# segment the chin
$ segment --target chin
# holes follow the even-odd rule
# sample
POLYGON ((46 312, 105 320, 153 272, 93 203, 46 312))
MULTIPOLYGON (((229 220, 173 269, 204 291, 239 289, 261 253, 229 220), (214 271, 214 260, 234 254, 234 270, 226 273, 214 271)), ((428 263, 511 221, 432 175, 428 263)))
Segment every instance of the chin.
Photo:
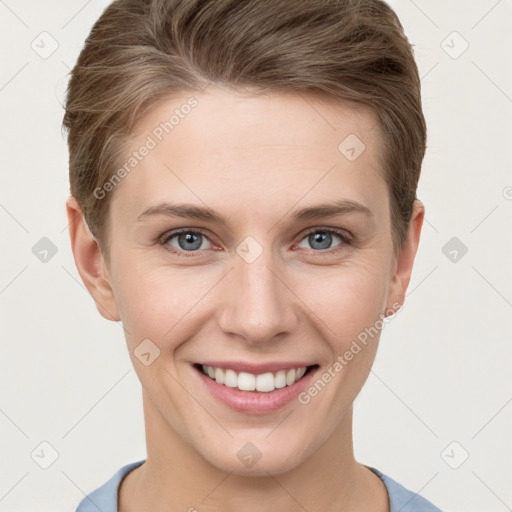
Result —
POLYGON ((290 442, 290 436, 287 437, 288 441, 281 435, 273 440, 266 438, 268 431, 261 434, 252 441, 247 440, 249 436, 244 436, 244 440, 234 439, 230 446, 217 445, 214 449, 204 453, 199 452, 200 456, 213 466, 222 471, 241 476, 265 476, 282 474, 293 470, 306 460, 311 450, 306 448, 308 440, 299 438, 295 432, 296 439, 294 443, 290 442))

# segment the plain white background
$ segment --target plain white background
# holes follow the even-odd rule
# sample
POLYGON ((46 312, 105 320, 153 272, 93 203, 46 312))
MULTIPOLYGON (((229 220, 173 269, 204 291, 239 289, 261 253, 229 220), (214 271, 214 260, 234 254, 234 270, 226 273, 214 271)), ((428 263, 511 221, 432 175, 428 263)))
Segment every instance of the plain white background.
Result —
MULTIPOLYGON (((374 466, 449 512, 499 512, 512 509, 512 382, 510 378, 512 324, 512 172, 510 147, 512 140, 511 2, 506 0, 456 1, 396 0, 392 2, 413 45, 422 79, 423 104, 428 126, 428 146, 418 193, 426 208, 426 220, 407 300, 402 311, 384 330, 374 369, 355 404, 355 451, 359 462, 374 466)), ((2 263, 0 270, 0 306, 2 343, 0 401, 0 511, 73 511, 83 495, 106 481, 122 465, 145 458, 145 449, 140 387, 126 350, 122 327, 100 317, 75 268, 68 237, 65 201, 69 191, 66 142, 60 131, 67 76, 90 29, 109 1, 0 0, 0 109, 2 263), (51 240, 57 252, 44 263, 34 253, 43 236, 51 240), (53 449, 59 455, 47 470, 39 467, 52 461, 53 449), (52 50, 53 38, 59 46, 50 56, 40 54, 52 50)))

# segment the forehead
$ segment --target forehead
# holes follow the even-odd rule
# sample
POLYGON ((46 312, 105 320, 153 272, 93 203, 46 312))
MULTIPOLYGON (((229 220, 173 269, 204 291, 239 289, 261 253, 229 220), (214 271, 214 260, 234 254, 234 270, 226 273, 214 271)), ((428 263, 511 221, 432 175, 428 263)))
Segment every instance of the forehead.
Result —
POLYGON ((386 189, 382 173, 382 141, 377 116, 368 106, 340 101, 324 95, 291 91, 257 94, 237 92, 209 86, 204 93, 184 93, 165 100, 154 106, 138 124, 127 145, 126 162, 134 153, 138 153, 136 163, 116 189, 111 201, 133 218, 149 205, 170 200, 176 200, 217 207, 232 205, 247 210, 264 211, 278 202, 283 207, 297 203, 345 197, 367 203, 383 202, 386 189))

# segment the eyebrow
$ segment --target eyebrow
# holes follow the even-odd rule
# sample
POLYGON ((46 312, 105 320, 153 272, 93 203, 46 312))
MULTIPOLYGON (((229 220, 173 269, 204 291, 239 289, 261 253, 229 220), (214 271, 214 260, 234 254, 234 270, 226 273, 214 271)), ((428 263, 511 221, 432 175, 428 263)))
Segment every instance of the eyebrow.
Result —
MULTIPOLYGON (((190 204, 182 203, 175 204, 167 202, 163 202, 148 208, 138 216, 135 222, 140 222, 145 220, 150 217, 161 215, 163 216, 174 217, 226 224, 224 217, 210 208, 190 204)), ((373 212, 366 206, 358 202, 351 200, 340 200, 335 202, 316 205, 293 211, 291 216, 294 221, 300 221, 313 220, 351 213, 360 213, 370 218, 374 218, 373 212)))

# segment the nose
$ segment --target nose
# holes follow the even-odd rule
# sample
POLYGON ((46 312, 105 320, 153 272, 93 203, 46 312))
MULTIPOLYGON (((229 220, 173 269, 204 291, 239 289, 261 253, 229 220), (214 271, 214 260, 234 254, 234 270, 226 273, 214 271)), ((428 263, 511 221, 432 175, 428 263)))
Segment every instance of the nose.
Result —
POLYGON ((297 298, 286 282, 285 273, 280 266, 276 265, 272 257, 272 251, 265 249, 255 261, 249 262, 238 256, 234 255, 234 266, 227 276, 221 292, 223 296, 220 300, 221 310, 219 317, 219 326, 226 334, 237 335, 243 339, 245 343, 252 345, 260 345, 274 341, 277 336, 292 333, 297 323, 297 298))

